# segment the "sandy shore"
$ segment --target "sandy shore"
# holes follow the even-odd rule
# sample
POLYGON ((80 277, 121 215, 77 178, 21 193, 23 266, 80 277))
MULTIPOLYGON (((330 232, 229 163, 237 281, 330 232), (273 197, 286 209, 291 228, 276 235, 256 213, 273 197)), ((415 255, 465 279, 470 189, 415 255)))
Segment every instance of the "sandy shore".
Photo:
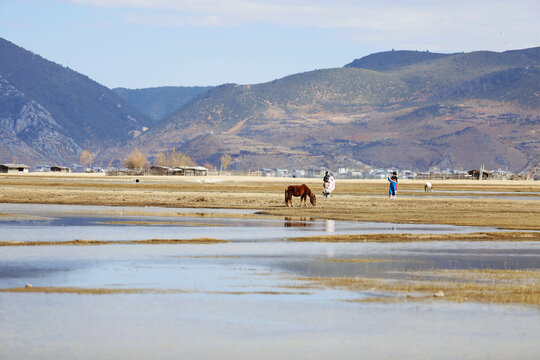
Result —
MULTIPOLYGON (((295 217, 403 223, 424 223, 481 226, 493 226, 506 229, 525 230, 540 230, 540 201, 529 199, 540 194, 540 183, 531 181, 500 181, 432 180, 436 195, 444 197, 432 197, 422 192, 424 181, 400 180, 398 194, 403 197, 393 200, 387 198, 387 180, 338 180, 334 196, 326 198, 319 195, 315 206, 287 208, 284 204, 284 190, 287 185, 306 183, 317 195, 322 189, 322 181, 318 179, 273 178, 241 176, 172 177, 166 176, 118 177, 101 174, 70 174, 32 173, 21 175, 0 174, 0 202, 7 203, 65 204, 125 206, 149 206, 191 208, 236 208, 255 209, 264 214, 295 217), (493 198, 502 192, 517 198, 510 200, 493 198), (455 195, 477 195, 484 194, 482 199, 465 199, 455 195), (521 196, 529 200, 517 200, 521 196)), ((299 198, 294 198, 294 204, 299 205, 299 198)))

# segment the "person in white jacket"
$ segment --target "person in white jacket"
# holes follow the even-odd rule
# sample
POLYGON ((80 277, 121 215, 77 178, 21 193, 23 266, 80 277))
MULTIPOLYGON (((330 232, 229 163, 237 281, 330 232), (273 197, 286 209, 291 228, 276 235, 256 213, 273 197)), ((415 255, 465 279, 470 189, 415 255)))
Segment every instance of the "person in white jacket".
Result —
POLYGON ((323 179, 323 196, 327 197, 332 193, 335 188, 335 181, 332 175, 331 176, 327 170, 323 179))

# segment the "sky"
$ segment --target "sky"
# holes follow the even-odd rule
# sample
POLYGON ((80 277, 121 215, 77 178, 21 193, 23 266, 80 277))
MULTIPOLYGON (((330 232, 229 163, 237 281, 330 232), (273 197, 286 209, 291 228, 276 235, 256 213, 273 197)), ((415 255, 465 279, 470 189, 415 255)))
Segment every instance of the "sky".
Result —
POLYGON ((486 1, 464 0, 381 0, 377 1, 351 0, 0 0, 0 36, 47 59, 75 70, 108 87, 142 88, 164 86, 206 86, 226 83, 249 84, 263 83, 292 74, 319 69, 340 67, 356 59, 379 51, 400 50, 413 50, 448 53, 483 50, 502 51, 540 46, 540 0, 490 0, 486 1))

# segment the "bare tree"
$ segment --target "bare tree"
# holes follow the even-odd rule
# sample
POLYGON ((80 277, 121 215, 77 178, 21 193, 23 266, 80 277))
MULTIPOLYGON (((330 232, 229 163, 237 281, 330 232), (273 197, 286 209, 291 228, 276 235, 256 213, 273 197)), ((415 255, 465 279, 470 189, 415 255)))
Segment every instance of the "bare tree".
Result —
POLYGON ((89 168, 92 164, 94 157, 94 155, 88 151, 84 149, 80 157, 80 163, 83 165, 84 169, 89 168))
POLYGON ((158 154, 155 161, 157 165, 170 167, 185 166, 191 166, 196 165, 191 158, 187 155, 180 152, 176 152, 174 147, 171 151, 161 152, 158 154))
POLYGON ((232 157, 231 156, 227 154, 223 154, 220 159, 221 165, 221 171, 226 170, 230 165, 232 161, 232 157))
POLYGON ((143 155, 141 151, 137 149, 134 149, 128 156, 124 162, 124 166, 125 166, 130 169, 140 169, 147 168, 151 165, 147 158, 143 155))

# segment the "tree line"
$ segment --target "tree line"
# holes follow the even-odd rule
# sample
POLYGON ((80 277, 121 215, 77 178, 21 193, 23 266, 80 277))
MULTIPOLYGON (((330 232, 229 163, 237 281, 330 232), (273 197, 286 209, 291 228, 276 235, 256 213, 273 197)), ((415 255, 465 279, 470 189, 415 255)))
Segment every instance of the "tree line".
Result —
MULTIPOLYGON (((190 156, 181 152, 177 152, 174 147, 173 149, 169 151, 159 152, 154 159, 154 165, 155 165, 173 168, 181 166, 196 166, 197 164, 192 160, 190 156)), ((124 166, 129 169, 137 169, 137 170, 150 168, 151 164, 149 160, 140 150, 136 148, 129 154, 123 162, 124 166)), ((91 167, 94 159, 94 154, 87 150, 83 150, 80 157, 80 162, 85 169, 91 167)), ((226 170, 230 165, 232 161, 232 157, 227 154, 223 154, 220 159, 220 170, 226 170)), ((210 168, 214 168, 214 164, 206 163, 203 167, 210 168)))

